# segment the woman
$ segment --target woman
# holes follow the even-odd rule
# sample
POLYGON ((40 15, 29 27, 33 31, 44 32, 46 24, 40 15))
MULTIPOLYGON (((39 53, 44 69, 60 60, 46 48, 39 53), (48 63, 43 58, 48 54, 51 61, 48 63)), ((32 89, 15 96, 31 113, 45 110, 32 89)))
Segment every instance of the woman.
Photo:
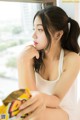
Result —
POLYGON ((77 76, 79 72, 80 63, 80 59, 78 54, 79 52, 79 47, 77 41, 79 34, 80 34, 79 27, 78 23, 74 20, 68 17, 66 13, 60 8, 56 6, 51 6, 53 7, 48 7, 40 11, 38 11, 34 17, 33 23, 34 25, 34 31, 33 35, 34 45, 31 45, 27 46, 18 59, 18 68, 19 82, 19 86, 20 88, 24 88, 28 87, 31 91, 32 96, 28 101, 21 105, 20 110, 22 111, 16 116, 19 117, 24 114, 31 113, 23 120, 30 120, 28 119, 37 120, 75 120, 75 116, 76 98, 76 93, 75 89, 77 76))

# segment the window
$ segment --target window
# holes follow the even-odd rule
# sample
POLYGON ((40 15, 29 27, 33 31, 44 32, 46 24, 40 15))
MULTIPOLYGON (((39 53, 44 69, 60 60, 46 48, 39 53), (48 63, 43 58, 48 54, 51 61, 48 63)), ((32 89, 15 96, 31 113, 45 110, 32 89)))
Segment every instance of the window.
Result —
POLYGON ((24 45, 28 43, 26 42, 32 41, 31 33, 33 28, 33 17, 37 10, 41 9, 41 3, 31 3, 13 2, 1 2, 0 0, 0 96, 3 97, 5 96, 12 91, 18 88, 18 81, 16 65, 16 59, 18 54, 24 45))

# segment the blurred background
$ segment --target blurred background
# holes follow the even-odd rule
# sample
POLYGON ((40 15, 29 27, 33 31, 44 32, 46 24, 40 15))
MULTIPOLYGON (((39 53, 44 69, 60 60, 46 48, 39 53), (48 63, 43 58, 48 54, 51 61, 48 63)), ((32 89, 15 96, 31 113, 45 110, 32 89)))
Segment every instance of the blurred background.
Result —
MULTIPOLYGON (((18 80, 17 69, 16 60, 17 56, 24 46, 30 42, 32 42, 32 37, 31 37, 33 30, 33 17, 37 11, 45 7, 45 6, 56 5, 61 7, 66 11, 68 15, 74 19, 80 24, 80 2, 75 0, 74 1, 62 0, 9 0, 4 0, 2 1, 0 0, 0 98, 2 99, 14 90, 18 89, 18 80)), ((79 101, 80 96, 80 92, 79 94, 80 88, 80 76, 79 74, 77 85, 77 93, 78 93, 77 98, 79 101)), ((80 37, 78 40, 79 46, 80 44, 80 37)))

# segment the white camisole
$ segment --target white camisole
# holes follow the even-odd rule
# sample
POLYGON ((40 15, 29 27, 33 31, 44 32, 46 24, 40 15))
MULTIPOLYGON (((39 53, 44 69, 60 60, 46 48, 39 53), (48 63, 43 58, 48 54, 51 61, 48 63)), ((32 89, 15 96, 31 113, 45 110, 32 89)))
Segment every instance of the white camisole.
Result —
MULTIPOLYGON (((36 85, 39 91, 40 91, 49 95, 52 95, 54 91, 54 88, 57 83, 59 80, 60 76, 63 71, 62 67, 63 68, 64 53, 64 51, 65 50, 61 49, 60 58, 59 59, 58 72, 58 76, 56 80, 53 80, 49 81, 44 79, 36 72, 35 71, 36 81, 36 85)), ((71 87, 61 102, 60 105, 61 108, 68 113, 69 117, 69 120, 77 120, 76 118, 76 114, 75 111, 76 113, 75 109, 77 105, 76 106, 77 102, 77 91, 76 84, 76 80, 75 80, 71 87)))

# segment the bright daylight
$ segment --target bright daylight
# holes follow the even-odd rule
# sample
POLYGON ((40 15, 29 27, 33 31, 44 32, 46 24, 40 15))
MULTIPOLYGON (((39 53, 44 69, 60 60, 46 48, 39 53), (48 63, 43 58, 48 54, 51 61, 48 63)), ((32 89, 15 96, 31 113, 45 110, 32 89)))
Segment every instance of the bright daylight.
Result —
POLYGON ((16 89, 18 89, 18 81, 16 65, 16 58, 21 49, 27 44, 27 42, 33 41, 32 40, 31 34, 33 30, 33 26, 32 21, 33 17, 37 10, 41 8, 41 5, 38 3, 34 3, 32 4, 28 3, 10 2, 1 2, 0 0, 0 96, 3 98, 12 91, 16 89), (31 9, 34 8, 34 11, 31 9))

